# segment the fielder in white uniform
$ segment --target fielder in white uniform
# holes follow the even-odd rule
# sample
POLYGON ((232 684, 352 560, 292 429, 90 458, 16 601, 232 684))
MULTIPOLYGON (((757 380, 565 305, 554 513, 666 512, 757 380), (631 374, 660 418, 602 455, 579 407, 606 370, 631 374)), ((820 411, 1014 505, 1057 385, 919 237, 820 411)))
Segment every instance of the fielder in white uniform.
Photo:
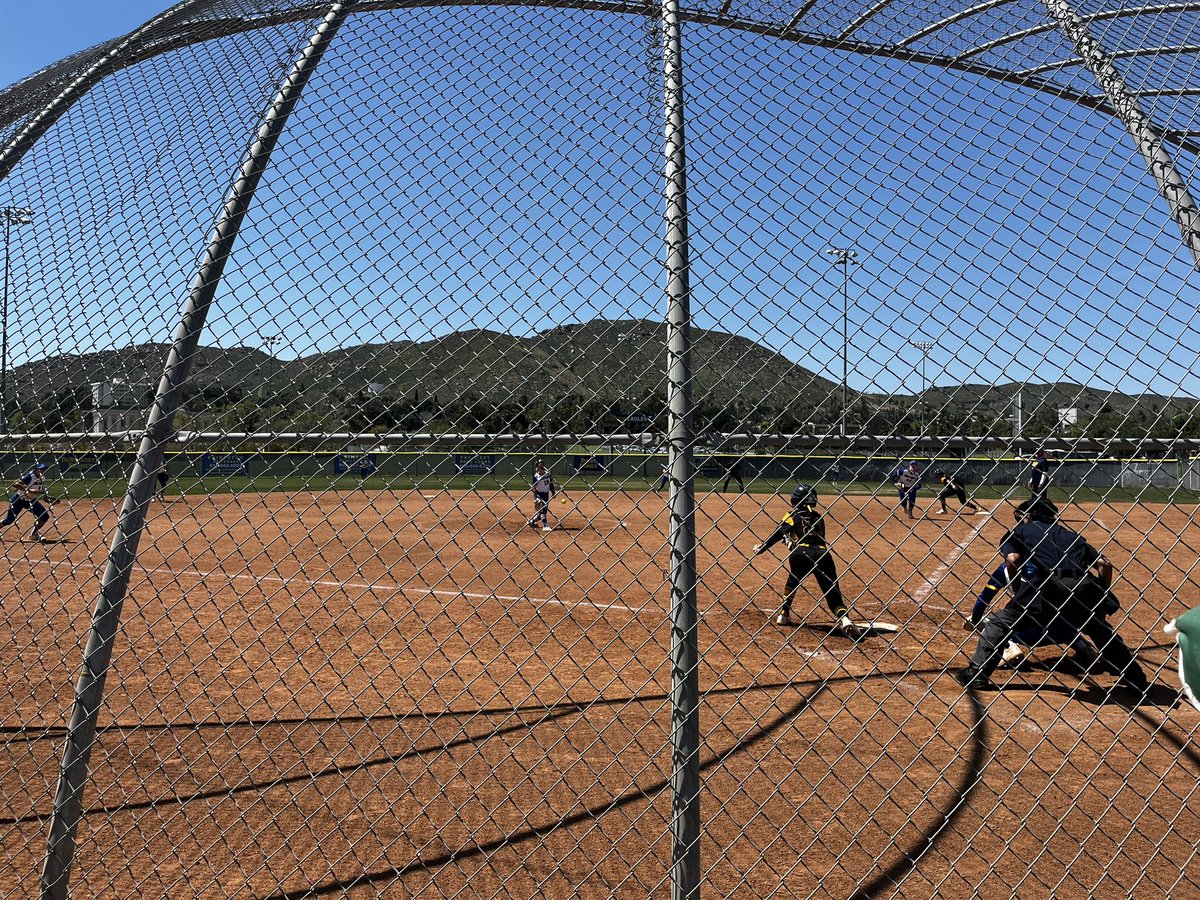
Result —
POLYGON ((557 488, 552 475, 546 467, 543 461, 538 460, 535 465, 532 487, 534 498, 534 516, 528 522, 530 527, 537 527, 540 520, 542 531, 551 531, 548 519, 548 511, 551 499, 555 495, 557 488))
POLYGON ((12 486, 14 492, 10 501, 10 506, 5 517, 0 523, 0 528, 12 525, 23 510, 31 509, 35 515, 35 524, 31 536, 34 541, 43 540, 40 530, 50 518, 50 513, 43 501, 53 503, 52 499, 46 496, 44 472, 48 468, 46 463, 37 463, 32 469, 24 473, 12 486))

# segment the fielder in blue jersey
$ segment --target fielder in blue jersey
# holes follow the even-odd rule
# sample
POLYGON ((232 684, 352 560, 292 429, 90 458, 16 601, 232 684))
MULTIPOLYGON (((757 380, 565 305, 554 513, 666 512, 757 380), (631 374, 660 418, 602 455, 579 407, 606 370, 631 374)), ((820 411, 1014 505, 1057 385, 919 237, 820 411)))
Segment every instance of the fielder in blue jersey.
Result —
POLYGON ((1032 499, 1045 498, 1051 479, 1051 464, 1046 455, 1045 451, 1038 449, 1031 461, 1028 485, 1030 489, 1032 499))

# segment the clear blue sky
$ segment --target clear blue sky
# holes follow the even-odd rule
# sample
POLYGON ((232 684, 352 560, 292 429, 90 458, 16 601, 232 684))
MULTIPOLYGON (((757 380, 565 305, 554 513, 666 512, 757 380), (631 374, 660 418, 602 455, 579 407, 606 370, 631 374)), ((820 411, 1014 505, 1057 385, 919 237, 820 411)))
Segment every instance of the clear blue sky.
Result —
POLYGON ((55 61, 130 31, 176 3, 165 0, 116 0, 110 3, 99 0, 52 0, 42 3, 7 0, 1 6, 4 25, 4 51, 0 55, 0 86, 7 86, 55 61))
MULTIPOLYGON (((718 29, 688 30, 689 174, 695 323, 756 340, 831 380, 841 379, 841 275, 824 252, 830 245, 855 246, 862 262, 849 284, 850 385, 857 390, 912 392, 927 384, 1072 381, 1124 391, 1200 394, 1193 274, 1174 227, 1122 128, 1101 116, 1028 91, 935 70, 775 44, 718 29), (937 343, 924 361, 915 340, 937 343)), ((638 38, 639 25, 565 11, 504 13, 517 33, 494 38, 495 10, 417 10, 354 18, 303 102, 249 220, 225 288, 241 308, 267 297, 257 316, 213 318, 210 342, 250 345, 280 331, 292 355, 359 342, 429 338, 473 323, 518 334, 594 317, 662 317, 661 197, 655 195, 654 103, 632 116, 627 105, 646 80, 608 49, 638 38), (449 88, 421 54, 456 29, 473 29, 472 79, 449 88), (517 98, 509 82, 514 68, 537 89, 532 101, 517 98), (347 134, 330 128, 338 120, 356 124, 347 134), (404 84, 403 103, 385 88, 404 84)), ((67 55, 127 32, 174 4, 129 2, 21 4, 10 10, 0 80, 5 85, 67 55)), ((188 202, 198 231, 171 252, 184 280, 225 182, 220 174, 188 202)), ((179 286, 161 290, 159 312, 125 334, 93 333, 95 341, 164 339, 178 307, 179 286)), ((210 106, 218 120, 262 103, 249 83, 237 99, 210 106)), ((111 210, 137 234, 137 198, 125 193, 129 209, 111 210)), ((112 294, 132 298, 141 287, 132 271, 112 294)), ((189 155, 205 151, 191 144, 173 150, 181 166, 189 155)), ((74 288, 46 285, 48 297, 74 288)), ((223 151, 236 157, 242 136, 223 151)))

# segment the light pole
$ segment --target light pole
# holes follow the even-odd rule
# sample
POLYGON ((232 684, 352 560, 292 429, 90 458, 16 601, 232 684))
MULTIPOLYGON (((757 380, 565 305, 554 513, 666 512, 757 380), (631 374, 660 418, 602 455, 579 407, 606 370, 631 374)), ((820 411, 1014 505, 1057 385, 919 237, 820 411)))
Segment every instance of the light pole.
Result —
POLYGON ((843 367, 842 390, 842 405, 840 423, 840 436, 847 437, 848 395, 848 289, 850 266, 858 264, 856 250, 849 248, 829 248, 824 251, 834 257, 834 265, 841 264, 843 268, 842 345, 843 367))
POLYGON ((8 309, 10 264, 10 239, 12 225, 32 224, 34 210, 30 208, 4 207, 0 209, 4 227, 4 253, 3 298, 0 308, 0 433, 8 434, 8 424, 6 406, 8 397, 7 384, 8 309))
POLYGON ((936 344, 930 341, 910 341, 910 344, 922 351, 921 378, 922 376, 922 391, 919 403, 920 422, 921 432, 923 433, 925 429, 925 394, 927 391, 926 368, 926 364, 928 353, 936 344))
MULTIPOLYGON (((284 341, 283 335, 274 335, 276 336, 263 337, 261 343, 262 350, 267 356, 272 356, 272 349, 282 344, 284 341)), ((268 395, 271 377, 271 371, 268 365, 260 391, 260 394, 264 401, 270 401, 268 395)))
MULTIPOLYGON (((271 360, 264 360, 263 365, 267 366, 263 376, 263 383, 257 386, 260 405, 265 409, 270 409, 272 397, 270 396, 271 386, 271 360)), ((283 344, 283 335, 275 335, 271 337, 263 337, 263 353, 272 357, 271 350, 283 344)), ((271 428, 271 422, 265 422, 266 427, 271 428)), ((260 428, 256 427, 256 431, 260 431, 260 428)), ((250 427, 245 429, 250 432, 250 427)))

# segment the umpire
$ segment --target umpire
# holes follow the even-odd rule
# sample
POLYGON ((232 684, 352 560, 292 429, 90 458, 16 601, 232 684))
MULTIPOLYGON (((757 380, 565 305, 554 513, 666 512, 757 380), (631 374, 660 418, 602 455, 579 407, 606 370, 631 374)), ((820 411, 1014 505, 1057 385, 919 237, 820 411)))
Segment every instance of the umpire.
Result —
POLYGON ((754 555, 760 555, 782 540, 789 549, 788 563, 789 568, 782 605, 774 621, 777 625, 790 625, 793 601, 801 583, 809 574, 813 574, 836 621, 835 630, 846 637, 858 639, 868 635, 869 629, 852 621, 838 583, 836 565, 828 546, 823 518, 816 510, 817 495, 815 488, 806 484, 797 484, 790 497, 791 509, 783 518, 773 533, 762 543, 755 546, 754 555))
POLYGON ((1112 565, 1080 535, 1058 524, 1056 505, 1045 499, 1029 499, 1015 509, 1016 526, 1001 540, 1000 551, 1018 574, 1011 603, 988 619, 967 667, 954 671, 955 679, 970 689, 994 690, 989 679, 1014 633, 1034 626, 1051 630, 1056 624, 1066 623, 1093 641, 1102 660, 1119 676, 1117 684, 1143 697, 1151 686, 1132 652, 1105 619, 1119 607, 1111 591, 1112 565))

